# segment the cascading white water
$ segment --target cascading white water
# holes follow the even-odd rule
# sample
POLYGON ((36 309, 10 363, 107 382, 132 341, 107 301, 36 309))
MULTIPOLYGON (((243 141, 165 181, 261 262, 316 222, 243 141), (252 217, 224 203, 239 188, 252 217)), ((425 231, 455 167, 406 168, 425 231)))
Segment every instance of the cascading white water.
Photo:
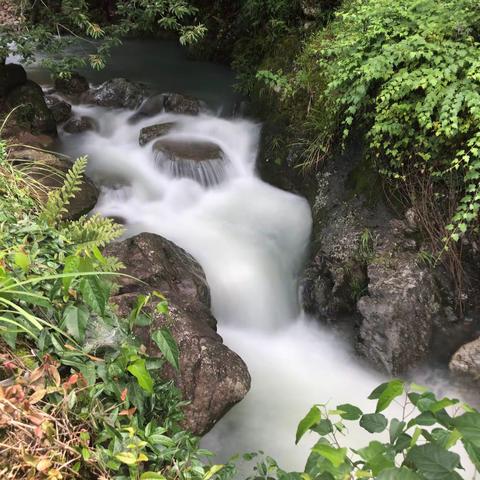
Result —
POLYGON ((208 115, 195 117, 162 114, 133 125, 126 122, 132 112, 107 110, 96 107, 79 106, 74 108, 76 114, 93 116, 100 125, 99 131, 63 137, 71 155, 89 154, 89 174, 104 187, 96 209, 101 214, 125 218, 130 235, 146 230, 165 236, 194 255, 204 268, 211 289, 213 309, 226 344, 246 361, 252 376, 252 388, 246 399, 233 409, 204 440, 204 445, 215 451, 224 459, 234 453, 261 449, 276 457, 285 468, 301 468, 306 458, 307 447, 293 447, 296 424, 313 403, 330 401, 336 404, 365 398, 380 379, 352 359, 345 344, 331 333, 324 331, 300 313, 298 302, 298 275, 305 257, 311 229, 311 217, 308 203, 302 198, 275 188, 261 181, 254 172, 260 126, 246 120, 227 120, 208 115), (214 142, 220 146, 228 159, 225 182, 213 188, 204 188, 191 179, 173 178, 156 166, 150 143, 140 148, 138 141, 139 128, 161 122, 175 122, 175 127, 167 136, 173 139, 190 139, 214 142))
MULTIPOLYGON (((89 154, 89 174, 103 187, 96 210, 105 215, 124 218, 130 235, 144 231, 160 234, 173 241, 196 257, 204 269, 211 289, 213 309, 226 344, 244 359, 252 375, 252 389, 245 399, 228 414, 203 441, 205 446, 217 452, 222 460, 238 452, 261 450, 276 458, 283 468, 302 469, 307 456, 308 440, 298 447, 294 445, 296 425, 312 404, 328 402, 333 407, 348 402, 374 408, 365 398, 382 379, 362 365, 343 341, 301 314, 298 304, 298 275, 305 257, 311 229, 311 217, 308 203, 302 198, 275 188, 261 181, 254 172, 260 126, 246 120, 227 120, 208 115, 193 117, 160 113, 133 126, 126 121, 132 112, 109 110, 96 107, 76 106, 73 111, 78 115, 90 115, 98 121, 100 131, 74 135, 63 134, 64 149, 72 155, 89 154), (229 160, 225 167, 226 179, 214 188, 206 188, 190 178, 175 178, 157 167, 151 144, 139 147, 138 136, 141 127, 165 122, 176 122, 168 137, 172 139, 192 139, 212 142, 219 145, 229 160)), ((351 431, 348 444, 357 444, 366 439, 360 431, 351 431)))

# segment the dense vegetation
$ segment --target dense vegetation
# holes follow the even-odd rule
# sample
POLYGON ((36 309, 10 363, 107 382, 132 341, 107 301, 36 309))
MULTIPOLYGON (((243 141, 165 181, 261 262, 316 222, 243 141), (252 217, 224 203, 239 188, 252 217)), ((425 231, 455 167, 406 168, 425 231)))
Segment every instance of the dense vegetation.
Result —
MULTIPOLYGON (((320 13, 306 26, 300 2, 247 0, 209 6, 175 0, 106 2, 106 11, 86 1, 21 2, 21 24, 1 26, 0 59, 14 52, 28 61, 41 47, 56 75, 67 76, 72 69, 87 64, 101 69, 112 46, 128 33, 155 33, 161 28, 178 32, 183 44, 203 37, 206 27, 195 18, 197 12, 210 28, 210 39, 222 40, 239 75, 239 86, 244 93, 266 97, 277 106, 281 125, 303 138, 302 167, 316 169, 348 140, 354 129, 366 131, 370 163, 416 210, 435 253, 450 251, 462 236, 478 235, 480 202, 479 33, 480 9, 474 0, 352 0, 339 7, 339 2, 320 2, 320 13), (95 41, 86 57, 66 58, 56 56, 70 39, 64 33, 95 41), (217 20, 226 7, 230 15, 217 20)), ((182 401, 176 388, 159 374, 166 362, 178 369, 178 350, 167 329, 153 334, 164 358, 150 359, 132 335, 132 327, 152 321, 142 310, 150 299, 142 296, 128 318, 121 318, 109 301, 120 264, 100 252, 102 246, 122 233, 111 221, 93 217, 73 221, 64 219, 65 209, 76 190, 87 161, 79 159, 65 179, 65 187, 48 193, 21 169, 9 162, 6 143, 0 143, 0 335, 2 339, 0 438, 4 446, 0 456, 0 472, 13 478, 41 478, 192 479, 229 478, 235 471, 234 465, 208 465, 196 439, 180 427, 182 401), (90 339, 106 330, 115 330, 121 338, 121 348, 98 352, 90 339)), ((431 392, 394 380, 377 388, 369 398, 377 400, 375 412, 367 413, 352 405, 315 405, 298 426, 297 443, 309 430, 320 436, 302 472, 285 472, 272 458, 260 459, 253 478, 288 480, 375 478, 382 480, 453 480, 462 478, 462 460, 451 448, 462 447, 480 472, 480 413, 452 399, 437 399, 431 392), (362 448, 348 448, 348 422, 356 422, 371 435, 389 431, 362 448), (389 419, 383 411, 398 401, 403 415, 389 419)), ((161 314, 168 315, 164 298, 158 307, 161 314)))

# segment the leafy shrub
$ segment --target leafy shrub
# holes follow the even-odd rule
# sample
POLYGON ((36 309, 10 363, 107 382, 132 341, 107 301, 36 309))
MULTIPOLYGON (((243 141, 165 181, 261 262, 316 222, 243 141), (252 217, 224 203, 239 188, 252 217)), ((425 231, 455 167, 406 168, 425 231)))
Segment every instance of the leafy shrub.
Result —
POLYGON ((377 387, 368 398, 376 401, 375 413, 365 413, 353 404, 342 404, 331 410, 326 404, 314 405, 297 427, 296 444, 308 431, 320 437, 311 450, 304 472, 287 472, 281 469, 275 460, 268 458, 257 465, 257 478, 300 480, 309 479, 327 480, 366 479, 389 480, 459 480, 463 478, 460 473, 463 469, 460 455, 451 449, 457 445, 466 453, 478 472, 480 468, 480 413, 455 399, 437 399, 434 394, 416 385, 407 386, 401 380, 393 380, 377 387), (357 421, 361 428, 371 434, 382 434, 361 449, 342 446, 348 433, 348 424, 357 421), (401 418, 388 418, 383 413, 393 402, 397 402, 402 412, 401 418))
POLYGON ((332 136, 344 141, 359 123, 367 129, 371 156, 380 171, 408 191, 411 199, 420 203, 423 190, 433 194, 436 207, 446 213, 455 212, 448 226, 449 238, 455 241, 463 234, 477 229, 480 205, 480 94, 479 31, 480 11, 475 0, 405 0, 355 1, 347 3, 328 28, 319 32, 309 41, 301 61, 302 69, 299 83, 316 82, 322 87, 315 91, 313 117, 317 117, 316 134, 319 139, 319 159, 332 150, 332 136), (424 178, 429 187, 413 188, 420 178, 424 178))

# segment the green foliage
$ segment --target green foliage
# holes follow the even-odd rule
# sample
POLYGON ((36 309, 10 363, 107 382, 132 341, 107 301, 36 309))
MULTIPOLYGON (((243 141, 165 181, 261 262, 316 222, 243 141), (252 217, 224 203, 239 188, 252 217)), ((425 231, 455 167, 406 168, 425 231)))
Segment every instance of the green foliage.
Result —
POLYGON ((330 26, 314 35, 307 45, 302 59, 298 82, 310 90, 313 82, 321 86, 315 90, 313 115, 319 118, 316 131, 324 152, 331 152, 332 136, 337 135, 343 142, 359 124, 367 129, 371 155, 382 173, 401 186, 412 183, 420 176, 426 177, 434 186, 435 200, 440 207, 454 198, 457 211, 448 227, 450 239, 457 241, 462 234, 477 227, 480 207, 480 124, 479 25, 480 13, 475 0, 389 0, 375 1, 348 1, 330 26))
MULTIPOLYGON (((0 255, 0 341, 5 342, 13 352, 10 363, 19 367, 6 369, 0 366, 0 372, 16 388, 24 388, 26 378, 35 383, 35 395, 41 400, 36 414, 50 419, 42 427, 46 432, 60 411, 71 423, 80 437, 69 439, 72 473, 68 470, 63 472, 64 478, 96 478, 100 476, 116 479, 163 478, 185 480, 205 480, 227 476, 234 470, 232 466, 209 465, 204 458, 211 453, 200 449, 196 438, 179 427, 185 403, 173 383, 163 379, 161 373, 166 362, 179 369, 179 349, 169 331, 164 328, 151 334, 163 356, 151 358, 133 334, 135 325, 151 325, 152 319, 144 310, 152 296, 140 296, 131 314, 126 318, 119 317, 109 300, 115 287, 112 267, 119 268, 118 262, 102 255, 98 247, 119 233, 119 229, 109 230, 107 222, 97 217, 85 218, 75 222, 58 219, 78 187, 86 163, 83 158, 73 166, 63 187, 51 193, 46 205, 40 207, 25 189, 24 173, 10 169, 4 144, 0 143, 0 233, 2 244, 0 255), (26 348, 33 354, 29 361, 31 371, 26 372, 19 359, 20 352, 26 348), (102 332, 115 339, 113 345, 101 340, 102 332)), ((160 299, 156 309, 159 314, 168 315, 168 303, 160 293, 155 292, 151 295, 160 299)), ((31 444, 26 451, 32 462, 36 458, 31 444)), ((17 468, 12 457, 9 467, 17 468)), ((51 449, 61 448, 57 441, 51 449)), ((57 428, 66 423, 62 419, 57 428)), ((18 462, 25 464, 23 456, 18 462)), ((2 437, 7 431, 2 427, 2 437)))
POLYGON ((479 472, 478 449, 480 445, 480 413, 454 399, 437 399, 434 394, 419 386, 406 384, 399 380, 393 380, 377 387, 368 398, 377 400, 375 413, 364 413, 359 408, 349 404, 340 405, 332 411, 325 404, 314 406, 300 423, 297 432, 296 443, 308 432, 320 436, 312 448, 304 472, 285 472, 274 460, 267 458, 256 466, 257 478, 301 480, 307 478, 323 480, 367 479, 388 480, 460 480, 463 468, 459 454, 451 449, 462 447, 479 472), (349 429, 349 422, 357 422, 366 432, 383 435, 375 437, 363 448, 350 448, 342 446, 349 429), (395 402, 403 413, 401 418, 387 418, 382 412, 395 402), (383 433, 388 427, 388 435, 383 433))
POLYGON ((202 38, 206 31, 204 25, 190 22, 198 10, 186 0, 119 0, 112 3, 113 11, 109 11, 106 16, 95 3, 84 0, 48 0, 39 2, 34 0, 21 0, 18 5, 18 15, 21 21, 13 25, 7 22, 0 27, 0 60, 13 53, 25 61, 31 61, 40 51, 46 54, 42 61, 56 76, 68 78, 74 69, 86 66, 99 70, 104 67, 112 47, 120 45, 122 38, 128 35, 143 33, 155 34, 160 30, 169 30, 178 34, 180 42, 185 45, 193 43, 202 38), (75 48, 75 53, 66 54, 66 46, 81 43, 82 49, 75 48))

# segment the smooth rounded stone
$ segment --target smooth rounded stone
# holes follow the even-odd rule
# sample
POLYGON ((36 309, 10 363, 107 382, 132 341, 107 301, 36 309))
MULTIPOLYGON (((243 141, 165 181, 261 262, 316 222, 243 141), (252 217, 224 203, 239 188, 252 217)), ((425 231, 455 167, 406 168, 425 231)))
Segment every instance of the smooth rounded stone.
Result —
POLYGON ((83 102, 90 103, 104 107, 135 109, 140 106, 147 94, 146 88, 142 83, 132 82, 124 78, 116 78, 107 81, 97 87, 90 90, 82 95, 81 99, 83 102))
POLYGON ((141 129, 139 136, 139 143, 141 147, 145 145, 154 139, 168 134, 171 130, 176 125, 175 122, 164 122, 166 123, 157 124, 145 127, 141 129))
POLYGON ((477 339, 462 346, 453 356, 449 364, 449 370, 456 374, 470 377, 475 380, 480 380, 480 338, 477 339))
MULTIPOLYGON (((68 161, 58 157, 53 154, 34 149, 25 149, 14 152, 11 157, 15 166, 25 172, 39 183, 37 194, 41 201, 45 201, 49 192, 54 189, 61 187, 64 183, 65 175, 73 165, 68 161)), ((92 210, 97 201, 99 193, 97 188, 88 178, 84 176, 80 189, 75 195, 66 208, 68 213, 63 217, 66 219, 76 219, 92 210)))
POLYGON ((63 127, 64 131, 74 134, 77 133, 82 133, 88 131, 95 131, 99 129, 98 124, 95 120, 90 117, 84 116, 78 118, 74 118, 68 121, 63 127))
POLYGON ((158 167, 163 171, 177 178, 189 178, 196 181, 207 188, 218 184, 225 178, 225 166, 224 153, 218 145, 210 142, 194 141, 183 141, 170 139, 165 139, 157 140, 152 147, 158 167))
POLYGON ((183 427, 197 435, 205 435, 229 409, 245 397, 250 387, 251 380, 247 367, 241 358, 224 344, 222 339, 216 332, 216 321, 211 312, 210 292, 203 269, 193 257, 176 245, 163 237, 148 232, 110 245, 103 251, 105 255, 116 256, 127 268, 122 272, 130 276, 121 276, 117 279, 120 286, 118 294, 111 299, 117 306, 120 315, 127 317, 134 306, 139 294, 147 295, 159 290, 169 301, 169 317, 158 312, 155 307, 160 300, 152 296, 152 302, 145 307, 145 312, 152 315, 153 323, 149 326, 135 328, 135 334, 145 347, 148 354, 154 357, 162 357, 161 353, 152 338, 153 332, 164 327, 169 328, 179 347, 181 368, 177 371, 167 364, 161 372, 162 378, 173 379, 189 404, 184 407, 183 427))
POLYGON ((9 91, 18 86, 25 84, 27 81, 27 77, 25 69, 21 65, 15 64, 7 64, 3 65, 0 65, 0 97, 6 95, 9 91))
POLYGON ((152 96, 145 100, 138 110, 129 118, 129 123, 135 123, 143 119, 157 115, 163 112, 191 115, 198 115, 202 108, 202 103, 196 98, 175 93, 163 93, 152 96))
POLYGON ((204 161, 224 158, 224 154, 221 148, 215 143, 203 141, 189 141, 169 139, 161 139, 154 143, 152 149, 156 152, 162 152, 167 157, 172 160, 187 160, 204 161))
POLYGON ((52 112, 56 122, 58 123, 62 123, 66 121, 71 117, 72 113, 72 106, 67 102, 53 95, 47 95, 45 98, 46 103, 52 112))
POLYGON ((32 81, 28 81, 21 85, 16 87, 10 91, 6 97, 6 108, 9 110, 19 107, 13 114, 13 119, 20 125, 31 132, 37 134, 57 135, 57 128, 55 119, 53 114, 48 107, 45 100, 44 94, 40 86, 32 81))

